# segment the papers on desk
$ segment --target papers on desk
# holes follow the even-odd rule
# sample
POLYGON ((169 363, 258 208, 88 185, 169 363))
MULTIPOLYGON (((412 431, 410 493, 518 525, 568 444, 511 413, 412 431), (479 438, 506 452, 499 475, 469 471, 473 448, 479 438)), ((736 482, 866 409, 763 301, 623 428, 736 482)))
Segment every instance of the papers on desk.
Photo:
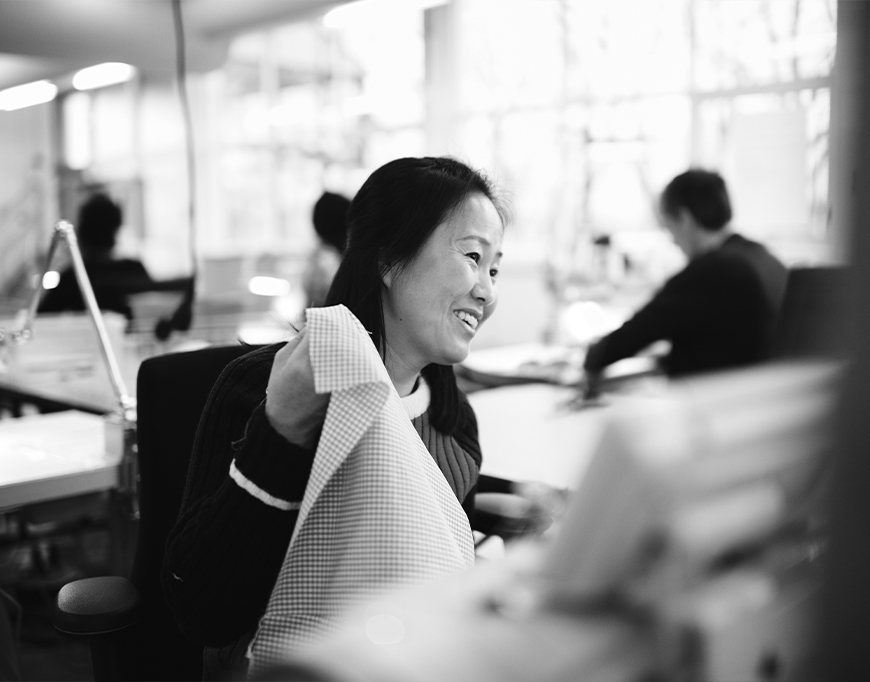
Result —
POLYGON ((104 436, 105 422, 103 417, 76 411, 62 412, 11 419, 0 420, 0 510, 57 498, 112 488, 117 485, 119 453, 111 454, 106 453, 104 436))
MULTIPOLYGON (((70 313, 48 314, 40 313, 33 321, 32 336, 26 343, 4 346, 0 374, 0 383, 16 389, 85 409, 93 408, 109 412, 118 404, 109 374, 99 343, 99 337, 89 316, 85 313, 70 313)), ((124 335, 126 319, 118 313, 103 311, 103 318, 108 336, 120 368, 128 393, 134 393, 138 360, 128 353, 124 335)), ((1 321, 4 330, 14 327, 11 321, 1 321)))
MULTIPOLYGON (((85 313, 40 313, 32 321, 32 336, 24 343, 9 346, 8 370, 11 374, 52 372, 73 374, 93 374, 103 362, 97 333, 89 316, 85 313)), ((126 319, 118 313, 103 311, 103 320, 111 343, 116 354, 122 351, 126 319)), ((6 330, 15 327, 14 321, 3 320, 2 325, 6 330)))

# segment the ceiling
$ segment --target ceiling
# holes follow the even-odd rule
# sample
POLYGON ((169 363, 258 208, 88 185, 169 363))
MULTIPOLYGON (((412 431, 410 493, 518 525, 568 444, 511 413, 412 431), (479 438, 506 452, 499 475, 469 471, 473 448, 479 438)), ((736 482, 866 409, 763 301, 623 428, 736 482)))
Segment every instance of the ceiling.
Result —
MULTIPOLYGON (((61 78, 80 68, 103 62, 116 61, 133 64, 145 74, 161 77, 174 73, 176 60, 172 0, 0 0, 0 89, 44 78, 61 78)), ((225 60, 230 39, 237 34, 271 25, 315 17, 348 0, 181 0, 186 49, 186 66, 189 71, 206 71, 220 66, 225 60)))

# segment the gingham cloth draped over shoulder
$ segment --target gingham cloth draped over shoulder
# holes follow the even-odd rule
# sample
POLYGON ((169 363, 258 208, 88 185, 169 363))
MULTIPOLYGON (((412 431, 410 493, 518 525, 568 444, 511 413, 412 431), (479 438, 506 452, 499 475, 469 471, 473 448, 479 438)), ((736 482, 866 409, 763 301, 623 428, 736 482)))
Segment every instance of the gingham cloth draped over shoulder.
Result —
POLYGON ((473 540, 466 514, 415 430, 364 327, 345 306, 307 309, 306 314, 316 392, 332 394, 299 517, 281 570, 250 650, 249 675, 255 675, 296 648, 330 632, 337 624, 343 612, 395 587, 441 577, 474 564, 473 540))

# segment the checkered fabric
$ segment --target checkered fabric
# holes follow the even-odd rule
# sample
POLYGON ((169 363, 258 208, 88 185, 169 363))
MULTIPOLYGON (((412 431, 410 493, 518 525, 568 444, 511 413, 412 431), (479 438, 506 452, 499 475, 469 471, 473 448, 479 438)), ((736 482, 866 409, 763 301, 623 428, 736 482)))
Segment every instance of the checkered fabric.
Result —
POLYGON ((364 327, 346 307, 338 306, 306 310, 316 392, 332 392, 309 482, 285 560, 250 651, 249 676, 254 676, 298 647, 332 631, 344 611, 397 587, 440 577, 474 564, 473 540, 466 514, 415 430, 364 327))

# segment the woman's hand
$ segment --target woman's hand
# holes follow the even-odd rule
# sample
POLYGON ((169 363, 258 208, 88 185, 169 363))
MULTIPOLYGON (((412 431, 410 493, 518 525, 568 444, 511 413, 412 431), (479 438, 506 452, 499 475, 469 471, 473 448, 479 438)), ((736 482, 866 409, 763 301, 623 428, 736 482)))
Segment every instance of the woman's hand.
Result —
POLYGON ((272 427, 288 441, 309 449, 316 447, 330 398, 329 394, 316 395, 314 388, 314 378, 309 356, 310 343, 307 334, 305 327, 277 353, 274 359, 268 384, 265 412, 272 427))
POLYGON ((568 491, 556 488, 541 482, 529 481, 515 481, 511 487, 511 492, 525 500, 529 505, 529 510, 527 511, 525 532, 539 535, 548 529, 552 524, 563 516, 567 505, 569 495, 568 491))
POLYGON ((601 396, 601 385, 603 372, 600 370, 585 370, 584 374, 579 383, 579 387, 584 401, 597 401, 601 396))

